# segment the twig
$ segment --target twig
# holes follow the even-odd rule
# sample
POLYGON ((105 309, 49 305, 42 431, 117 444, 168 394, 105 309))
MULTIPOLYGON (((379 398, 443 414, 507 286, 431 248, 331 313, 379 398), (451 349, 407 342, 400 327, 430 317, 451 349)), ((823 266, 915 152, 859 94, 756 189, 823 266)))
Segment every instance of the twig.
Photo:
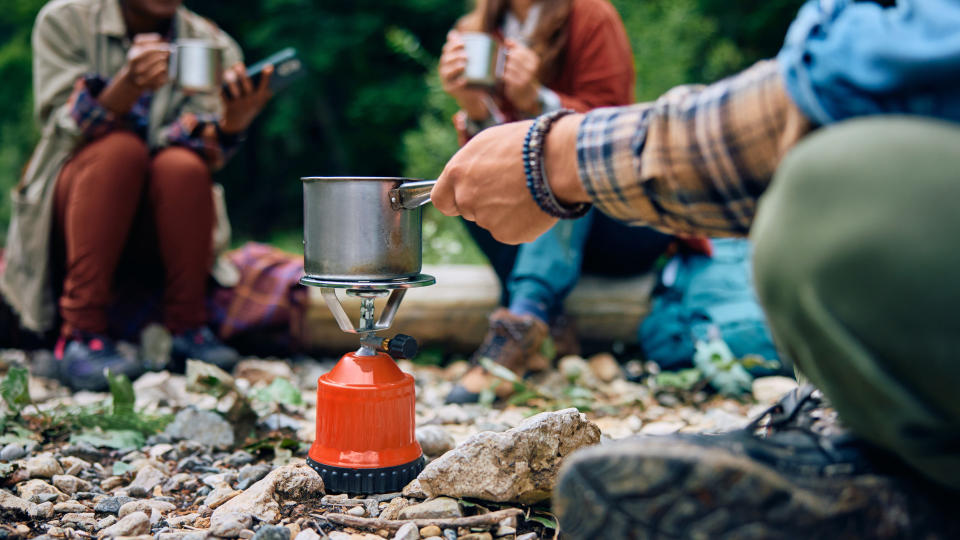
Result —
POLYGON ((512 508, 473 516, 454 518, 425 518, 405 520, 392 520, 365 518, 344 514, 325 514, 324 516, 329 522, 341 525, 353 527, 360 529, 373 530, 385 529, 391 531, 397 530, 407 523, 413 523, 419 528, 431 525, 435 525, 444 528, 492 526, 509 517, 522 515, 522 510, 515 508, 512 508))

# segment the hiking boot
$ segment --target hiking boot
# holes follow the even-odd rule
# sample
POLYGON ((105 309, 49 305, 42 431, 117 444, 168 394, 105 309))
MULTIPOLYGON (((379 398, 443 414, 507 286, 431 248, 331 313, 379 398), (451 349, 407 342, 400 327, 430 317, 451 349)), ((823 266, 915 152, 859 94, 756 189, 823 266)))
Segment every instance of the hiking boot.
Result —
MULTIPOLYGON (((499 308, 489 317, 489 329, 482 343, 471 359, 473 366, 461 379, 446 397, 446 403, 473 403, 478 401, 480 392, 493 386, 496 380, 480 363, 480 358, 487 358, 507 368, 520 378, 533 367, 542 369, 549 364, 549 360, 545 360, 540 353, 541 346, 548 333, 547 324, 532 315, 516 315, 503 308, 499 308)), ((513 387, 511 383, 504 381, 497 385, 495 392, 499 398, 506 398, 512 393, 513 387)))
POLYGON ((562 358, 566 356, 580 356, 582 352, 579 339, 577 326, 574 317, 566 314, 561 314, 556 317, 550 325, 550 335, 553 342, 557 358, 562 358))
POLYGON ((233 349, 222 343, 208 327, 202 327, 194 330, 189 330, 173 336, 171 354, 171 362, 175 369, 181 371, 185 368, 186 360, 190 359, 197 360, 212 364, 230 373, 239 360, 239 354, 233 349))
POLYGON ((143 371, 139 359, 127 357, 118 352, 112 340, 102 335, 82 332, 78 332, 69 337, 61 337, 56 346, 54 356, 58 365, 58 374, 61 382, 74 390, 103 391, 108 389, 108 382, 105 376, 105 370, 109 369, 113 375, 123 374, 132 380, 137 378, 143 371))
POLYGON ((795 390, 743 429, 715 435, 691 434, 637 437, 576 452, 563 466, 554 496, 554 507, 565 538, 810 538, 818 535, 831 538, 900 537, 948 538, 960 532, 960 523, 951 523, 943 504, 957 496, 919 477, 890 456, 851 435, 837 422, 835 412, 824 406, 820 393, 807 385, 795 390))

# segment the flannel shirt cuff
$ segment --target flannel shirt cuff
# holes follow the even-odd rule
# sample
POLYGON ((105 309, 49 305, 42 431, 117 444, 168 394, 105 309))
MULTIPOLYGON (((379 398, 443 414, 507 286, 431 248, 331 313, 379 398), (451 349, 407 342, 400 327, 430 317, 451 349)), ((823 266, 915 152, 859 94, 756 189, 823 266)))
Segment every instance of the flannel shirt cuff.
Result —
POLYGON ((585 189, 596 207, 608 215, 626 220, 636 212, 630 207, 631 203, 627 189, 639 189, 639 173, 637 165, 637 156, 642 148, 646 134, 646 117, 651 109, 649 103, 622 107, 613 107, 596 109, 586 114, 580 126, 577 139, 578 172, 585 189))
POLYGON ((97 98, 103 89, 107 86, 108 80, 98 75, 87 75, 77 80, 74 89, 68 101, 70 105, 70 115, 76 123, 78 128, 84 137, 90 139, 100 137, 118 127, 118 121, 115 115, 100 104, 97 98))

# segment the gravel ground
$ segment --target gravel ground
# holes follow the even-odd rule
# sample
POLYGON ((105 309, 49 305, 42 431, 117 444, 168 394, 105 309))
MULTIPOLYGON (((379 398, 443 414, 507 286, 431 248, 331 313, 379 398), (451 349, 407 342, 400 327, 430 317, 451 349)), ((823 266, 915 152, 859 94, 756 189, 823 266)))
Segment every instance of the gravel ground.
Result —
MULTIPOLYGON (((433 538, 470 540, 554 538, 556 534, 548 500, 526 505, 469 498, 436 498, 424 503, 417 489, 369 497, 324 493, 314 472, 302 464, 315 430, 316 379, 333 364, 314 360, 247 359, 229 376, 192 363, 185 376, 156 371, 140 377, 130 388, 116 387, 114 394, 72 393, 52 379, 29 378, 30 404, 17 417, 9 404, 0 405, 7 419, 0 443, 0 539, 45 536, 57 538, 138 537, 165 540, 208 537, 311 540, 317 538, 433 538), (255 434, 239 441, 238 432, 255 434), (397 519, 410 522, 400 529, 397 519)), ((431 461, 480 432, 493 431, 510 438, 533 414, 576 407, 600 430, 599 442, 639 434, 664 434, 679 431, 720 431, 737 428, 795 384, 789 379, 770 377, 754 381, 754 394, 732 399, 719 396, 696 384, 687 390, 658 386, 655 366, 634 362, 621 365, 608 353, 589 358, 569 357, 561 360, 557 370, 530 378, 514 402, 489 405, 444 405, 443 398, 468 365, 459 361, 443 368, 400 362, 401 368, 414 375, 417 387, 417 436, 431 461)), ((28 361, 22 351, 0 353, 0 374, 28 361)), ((7 382, 3 396, 12 395, 7 382)))

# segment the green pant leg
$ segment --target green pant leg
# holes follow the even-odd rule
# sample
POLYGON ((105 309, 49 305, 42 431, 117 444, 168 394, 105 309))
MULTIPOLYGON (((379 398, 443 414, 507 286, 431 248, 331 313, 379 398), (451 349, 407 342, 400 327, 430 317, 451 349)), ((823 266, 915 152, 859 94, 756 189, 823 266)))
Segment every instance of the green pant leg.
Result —
POLYGON ((803 373, 829 397, 846 424, 857 434, 896 454, 925 475, 948 486, 960 488, 960 125, 903 117, 875 117, 842 123, 813 133, 787 156, 762 200, 754 227, 756 284, 777 343, 803 373))

